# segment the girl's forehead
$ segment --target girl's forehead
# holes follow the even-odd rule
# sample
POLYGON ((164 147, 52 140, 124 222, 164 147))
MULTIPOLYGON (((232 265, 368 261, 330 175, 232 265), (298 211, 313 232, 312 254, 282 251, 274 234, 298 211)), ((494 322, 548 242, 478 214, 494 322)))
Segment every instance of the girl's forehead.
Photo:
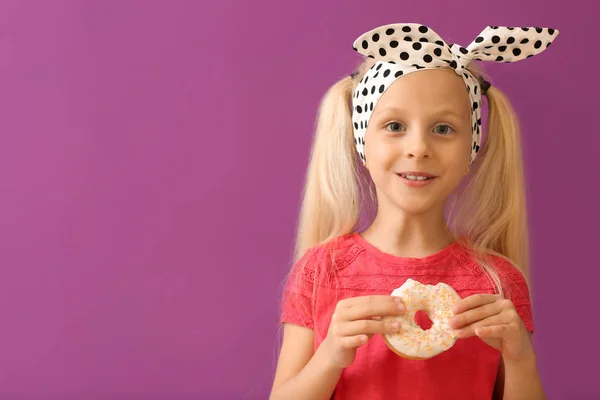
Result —
POLYGON ((377 105, 377 109, 384 109, 393 106, 406 106, 417 105, 421 106, 425 104, 432 106, 437 105, 443 105, 449 108, 462 109, 469 106, 469 98, 466 87, 462 79, 452 72, 446 69, 441 70, 425 70, 412 73, 398 79, 385 91, 379 100, 377 105))

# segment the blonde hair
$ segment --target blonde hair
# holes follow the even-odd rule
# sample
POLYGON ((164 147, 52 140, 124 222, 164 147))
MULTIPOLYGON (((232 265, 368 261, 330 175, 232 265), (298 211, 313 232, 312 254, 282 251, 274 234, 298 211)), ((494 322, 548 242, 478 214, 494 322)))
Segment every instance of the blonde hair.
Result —
MULTIPOLYGON (((524 175, 521 152, 521 141, 517 117, 507 97, 498 89, 492 86, 487 90, 488 118, 486 134, 465 188, 459 192, 449 214, 448 221, 451 231, 473 250, 483 270, 493 282, 499 293, 504 293, 503 285, 489 258, 490 255, 498 255, 510 261, 528 279, 528 239, 524 175)), ((360 66, 353 78, 348 76, 335 83, 326 93, 320 105, 301 208, 295 248, 294 261, 299 260, 311 247, 325 243, 356 229, 361 217, 362 204, 369 201, 368 190, 361 184, 364 172, 355 148, 351 118, 351 96, 363 75, 375 62, 367 58, 360 66)), ((483 76, 482 70, 475 64, 468 68, 477 77, 483 76)), ((367 181, 367 189, 372 187, 367 181)))

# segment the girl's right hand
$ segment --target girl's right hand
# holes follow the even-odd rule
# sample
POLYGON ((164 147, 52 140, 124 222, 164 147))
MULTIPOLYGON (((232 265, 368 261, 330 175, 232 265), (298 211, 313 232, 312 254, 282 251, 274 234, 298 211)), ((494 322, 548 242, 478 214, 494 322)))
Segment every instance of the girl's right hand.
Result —
POLYGON ((397 322, 383 320, 383 317, 403 315, 406 308, 399 297, 373 295, 375 296, 364 296, 345 299, 338 302, 332 318, 328 333, 322 344, 333 365, 340 368, 346 368, 354 362, 357 348, 367 343, 374 334, 389 334, 399 331, 399 326, 397 322))

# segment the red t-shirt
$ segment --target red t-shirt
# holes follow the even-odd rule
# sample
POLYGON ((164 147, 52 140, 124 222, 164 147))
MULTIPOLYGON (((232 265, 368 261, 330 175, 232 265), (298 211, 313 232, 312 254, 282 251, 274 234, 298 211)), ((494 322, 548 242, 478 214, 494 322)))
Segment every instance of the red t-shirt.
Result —
MULTIPOLYGON (((443 282, 453 287, 462 299, 477 293, 495 293, 493 283, 485 274, 467 248, 456 242, 434 254, 423 258, 401 258, 382 252, 362 238, 358 232, 338 237, 335 242, 310 249, 293 268, 285 288, 282 306, 281 322, 304 326, 314 330, 314 351, 326 337, 332 314, 338 301, 345 298, 374 294, 389 294, 409 278, 431 285, 443 282)), ((425 360, 409 360, 398 356, 387 347, 381 336, 375 335, 368 343, 358 349, 355 362, 344 370, 332 399, 356 400, 395 399, 462 399, 491 399, 498 369, 501 353, 477 338, 459 339, 451 349, 431 359, 425 360)), ((527 329, 533 333, 533 325, 528 287, 521 273, 502 257, 493 257, 494 265, 527 329)))

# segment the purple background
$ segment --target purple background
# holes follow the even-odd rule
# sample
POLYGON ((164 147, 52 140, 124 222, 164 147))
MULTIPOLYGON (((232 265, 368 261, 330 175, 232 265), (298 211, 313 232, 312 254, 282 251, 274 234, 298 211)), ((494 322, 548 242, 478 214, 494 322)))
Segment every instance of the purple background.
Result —
POLYGON ((598 113, 598 40, 595 1, 506 0, 501 2, 476 0, 432 1, 146 1, 48 1, 2 0, 0 8, 0 399, 267 399, 277 355, 278 300, 281 284, 290 262, 297 213, 317 105, 327 86, 353 69, 359 57, 351 50, 352 40, 366 30, 391 22, 418 22, 428 24, 449 41, 468 45, 486 25, 545 26, 562 30, 550 52, 518 64, 489 66, 494 83, 510 95, 523 122, 530 204, 536 340, 541 374, 550 399, 588 399, 600 397, 598 319, 589 304, 597 304, 599 265, 597 258, 600 148, 596 117, 598 113))

